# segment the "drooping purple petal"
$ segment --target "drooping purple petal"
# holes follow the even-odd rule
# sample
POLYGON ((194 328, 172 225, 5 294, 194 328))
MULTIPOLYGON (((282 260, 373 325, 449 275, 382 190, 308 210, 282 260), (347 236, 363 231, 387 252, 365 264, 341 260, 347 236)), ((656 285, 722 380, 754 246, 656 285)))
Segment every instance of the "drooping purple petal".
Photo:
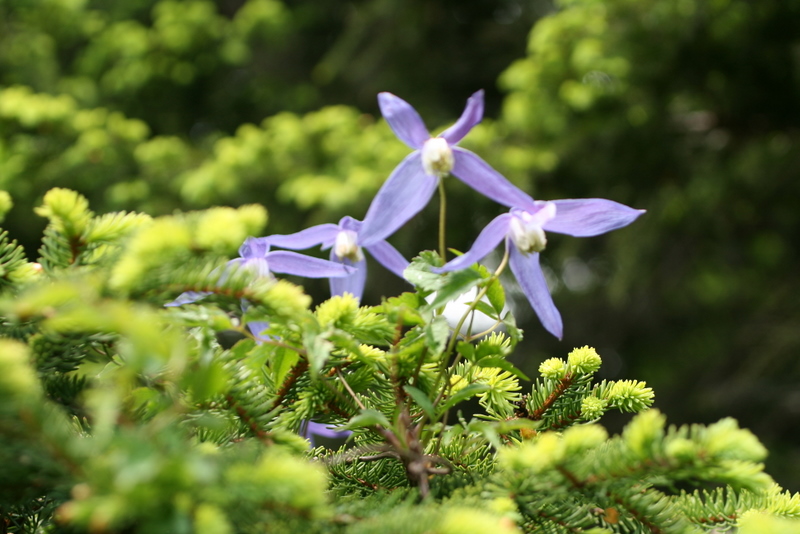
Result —
POLYGON ((431 137, 422 119, 413 107, 402 99, 388 92, 383 92, 378 94, 378 100, 382 115, 399 139, 413 149, 420 149, 425 141, 431 137))
POLYGON ((328 425, 311 421, 307 421, 301 428, 301 435, 309 440, 313 448, 315 445, 315 441, 314 436, 337 439, 345 438, 352 434, 352 431, 346 430, 342 430, 340 431, 333 428, 329 428, 328 425))
POLYGON ((513 216, 507 213, 499 216, 492 220, 481 232, 475 240, 470 250, 461 256, 450 261, 442 267, 437 269, 433 269, 434 272, 446 272, 464 269, 486 257, 506 236, 509 230, 509 225, 513 216))
POLYGON ((467 104, 458 121, 452 126, 438 136, 443 138, 451 145, 455 145, 476 125, 482 120, 484 108, 484 90, 479 90, 468 99, 467 104))
POLYGON ((244 242, 239 249, 239 254, 241 258, 249 259, 252 258, 263 258, 269 252, 269 242, 263 237, 260 238, 248 237, 244 242))
MULTIPOLYGON (((367 270, 367 264, 365 259, 355 262, 346 257, 342 260, 337 260, 352 270, 352 274, 345 277, 329 278, 331 296, 343 295, 345 293, 350 293, 359 300, 361 299, 366 282, 367 270)), ((334 251, 331 251, 331 259, 335 260, 336 256, 334 251)))
POLYGON ((269 326, 269 322, 263 321, 254 321, 246 323, 246 325, 253 335, 257 343, 260 343, 266 340, 270 339, 268 335, 262 334, 269 326))
POLYGON ((514 185, 474 153, 459 147, 452 147, 455 163, 452 170, 452 174, 475 190, 487 197, 505 206, 533 210, 534 201, 530 196, 514 185))
POLYGON ((169 307, 173 307, 195 302, 204 298, 213 292, 205 292, 189 291, 181 294, 174 300, 164 305, 164 306, 169 307))
POLYGON ((628 225, 645 212, 607 199, 590 198, 592 199, 565 199, 552 201, 556 206, 556 216, 542 226, 544 230, 571 235, 577 237, 587 237, 602 234, 628 225))
POLYGON ((320 244, 324 245, 333 243, 339 230, 339 226, 334 224, 329 223, 311 227, 296 233, 284 235, 280 234, 269 236, 263 239, 270 245, 293 250, 300 250, 309 248, 320 244))
POLYGON ((367 247, 365 247, 374 258, 385 267, 398 276, 403 278, 403 272, 409 264, 409 261, 404 258, 400 252, 395 249, 392 245, 387 242, 382 240, 375 243, 367 247))
POLYGON ((423 170, 420 151, 415 151, 408 156, 398 165, 378 192, 371 204, 364 219, 359 236, 359 245, 364 246, 369 246, 389 236, 425 207, 433 195, 437 185, 437 178, 429 176, 423 170))
POLYGON ((510 248, 509 265, 523 291, 546 330, 559 339, 563 338, 563 325, 561 316, 552 299, 543 272, 539 263, 539 253, 531 253, 526 255, 519 252, 513 244, 509 244, 510 248))
POLYGON ((312 278, 344 277, 350 275, 353 271, 353 269, 342 264, 308 256, 293 252, 287 251, 274 251, 267 254, 267 260, 271 271, 274 272, 295 275, 312 278))

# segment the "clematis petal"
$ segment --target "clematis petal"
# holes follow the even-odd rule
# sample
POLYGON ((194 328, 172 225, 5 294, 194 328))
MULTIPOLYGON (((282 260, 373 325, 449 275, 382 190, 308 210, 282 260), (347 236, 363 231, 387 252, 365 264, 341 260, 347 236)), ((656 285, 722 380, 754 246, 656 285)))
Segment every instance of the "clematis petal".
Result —
POLYGON ((428 175, 423 171, 420 151, 415 151, 405 158, 395 169, 373 199, 365 217, 359 235, 359 245, 364 246, 369 246, 389 236, 425 207, 432 196, 437 186, 437 178, 428 175))
POLYGON ((392 245, 385 241, 381 240, 367 247, 367 249, 376 260, 393 273, 402 278, 404 269, 409 266, 409 261, 404 258, 400 252, 395 249, 392 245))
POLYGON ((269 242, 263 237, 260 238, 248 237, 244 242, 239 249, 239 256, 246 259, 257 258, 263 258, 269 250, 269 242))
POLYGON ((561 316, 552 299, 542 270, 539 261, 539 253, 533 253, 525 255, 518 251, 516 247, 511 244, 509 263, 510 267, 523 291, 546 330, 559 339, 563 338, 563 324, 561 316))
POLYGON ((257 343, 260 343, 266 340, 270 340, 270 337, 262 333, 269 327, 269 322, 263 321, 254 321, 246 323, 246 325, 253 335, 257 343))
POLYGON ((295 275, 312 278, 344 277, 352 274, 353 269, 342 264, 287 251, 274 251, 267 254, 267 261, 272 272, 295 275))
POLYGON ((556 205, 556 216, 542 226, 544 230, 571 235, 577 237, 587 237, 602 234, 628 225, 645 212, 607 199, 568 199, 551 201, 556 205))
POLYGON ((362 227, 363 223, 349 216, 344 216, 339 222, 339 230, 349 230, 358 233, 362 227))
POLYGON ((311 421, 307 421, 301 428, 301 435, 309 440, 312 447, 316 446, 314 436, 337 439, 345 438, 351 435, 353 431, 345 430, 340 431, 330 427, 328 425, 311 421))
POLYGON ((439 135, 447 141, 450 145, 454 145, 464 138, 469 131, 482 120, 484 108, 484 90, 479 90, 470 97, 465 108, 457 122, 439 135))
POLYGON ((323 246, 329 241, 332 243, 335 239, 339 229, 338 225, 328 223, 311 227, 296 233, 284 235, 280 234, 269 236, 262 238, 270 245, 293 250, 299 250, 308 248, 322 244, 323 246))
POLYGON ((388 92, 383 92, 378 94, 378 100, 382 115, 399 139, 413 149, 420 149, 425 141, 431 137, 422 119, 413 107, 402 99, 388 92))
POLYGON ((434 272, 446 272, 458 270, 466 268, 482 259, 490 253, 506 236, 509 230, 509 225, 513 215, 507 213, 499 216, 492 220, 481 232, 475 240, 470 250, 461 256, 450 261, 442 267, 437 269, 433 269, 434 272))
POLYGON ((475 190, 487 197, 505 206, 520 208, 535 212, 534 201, 530 196, 514 185, 473 152, 459 147, 453 147, 455 162, 452 174, 475 190))
POLYGON ((204 298, 213 292, 205 292, 189 291, 181 294, 174 300, 164 305, 166 307, 173 307, 195 302, 204 298))
MULTIPOLYGON (((331 296, 342 295, 345 293, 350 293, 360 300, 362 296, 366 281, 367 271, 367 264, 365 259, 354 262, 347 257, 340 262, 345 266, 351 269, 352 273, 346 277, 330 278, 330 286, 331 296)), ((337 258, 332 250, 331 255, 331 259, 337 258)))

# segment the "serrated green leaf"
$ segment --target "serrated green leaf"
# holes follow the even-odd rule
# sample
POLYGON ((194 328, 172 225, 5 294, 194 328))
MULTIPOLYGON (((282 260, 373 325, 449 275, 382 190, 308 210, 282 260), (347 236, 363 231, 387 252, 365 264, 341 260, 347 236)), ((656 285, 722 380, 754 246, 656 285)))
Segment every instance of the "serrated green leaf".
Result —
POLYGON ((420 407, 430 420, 435 420, 435 410, 432 402, 424 392, 410 385, 406 385, 403 389, 409 394, 420 407))
POLYGON ((481 358, 476 364, 480 367, 490 368, 489 367, 499 368, 510 373, 519 378, 527 381, 531 381, 524 373, 502 357, 491 356, 489 357, 481 358))
POLYGON ((439 279, 444 275, 431 272, 431 267, 439 267, 444 264, 436 252, 430 251, 422 251, 420 255, 413 259, 411 263, 405 270, 403 274, 404 278, 415 286, 425 291, 436 291, 440 285, 439 279))
POLYGON ((452 272, 440 276, 440 284, 438 288, 435 288, 436 294, 434 298, 428 305, 428 309, 435 309, 443 306, 454 299, 478 285, 483 279, 479 273, 472 269, 466 269, 452 272))
POLYGON ((438 354, 442 352, 446 346, 450 333, 450 329, 446 319, 442 316, 436 316, 425 328, 425 339, 427 345, 434 354, 438 354))
POLYGON ((391 424, 387 418, 381 413, 372 409, 365 409, 351 419, 347 424, 340 428, 340 430, 350 429, 348 430, 372 426, 381 426, 385 428, 390 428, 391 424))
POLYGON ((419 294, 410 292, 405 292, 398 296, 387 299, 380 305, 372 309, 377 313, 384 313, 392 323, 402 322, 404 326, 413 326, 425 323, 417 309, 426 303, 419 294))

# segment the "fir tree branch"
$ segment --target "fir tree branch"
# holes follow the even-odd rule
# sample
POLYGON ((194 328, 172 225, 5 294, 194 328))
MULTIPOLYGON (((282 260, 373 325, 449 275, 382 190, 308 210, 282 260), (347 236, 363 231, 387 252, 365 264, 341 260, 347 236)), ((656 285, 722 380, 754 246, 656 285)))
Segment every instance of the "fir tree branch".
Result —
POLYGON ((300 376, 308 370, 309 366, 307 359, 303 359, 293 367, 279 389, 277 390, 274 405, 282 405, 291 389, 295 384, 300 376))
POLYGON ((228 394, 225 398, 229 406, 234 409, 242 421, 244 421, 254 436, 265 445, 273 445, 274 443, 269 432, 264 431, 258 424, 256 420, 252 417, 242 405, 238 403, 232 395, 228 394))
POLYGON ((637 509, 632 503, 627 502, 620 496, 615 495, 610 491, 605 493, 615 502, 630 513, 632 516, 653 534, 665 534, 665 531, 660 527, 648 519, 648 515, 646 511, 637 509))
POLYGON ((528 413, 527 406, 523 407, 524 412, 521 416, 537 422, 542 419, 545 414, 566 391, 573 383, 576 378, 574 374, 569 373, 561 379, 556 387, 545 400, 540 407, 536 409, 532 412, 528 413))

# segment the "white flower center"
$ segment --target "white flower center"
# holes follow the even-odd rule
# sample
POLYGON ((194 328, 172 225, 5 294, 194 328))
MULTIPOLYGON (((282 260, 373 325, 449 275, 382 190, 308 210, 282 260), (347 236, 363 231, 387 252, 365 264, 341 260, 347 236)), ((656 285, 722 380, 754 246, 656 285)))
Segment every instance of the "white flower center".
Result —
POLYGON ((435 176, 444 176, 450 173, 454 165, 454 157, 451 148, 445 139, 440 137, 430 139, 425 142, 422 148, 422 161, 424 170, 428 175, 435 176))
POLYGON ((519 251, 524 253, 541 252, 545 247, 547 242, 545 232, 540 226, 536 225, 527 224, 517 217, 514 217, 510 223, 511 238, 519 251))
POLYGON ((361 249, 357 244, 357 236, 356 232, 349 230, 341 230, 336 237, 334 248, 334 252, 336 256, 342 259, 347 258, 354 262, 360 261, 364 259, 361 249))
POLYGON ((556 204, 548 203, 534 214, 521 210, 515 213, 510 223, 510 235, 512 240, 519 251, 525 254, 533 252, 540 252, 545 249, 547 242, 546 236, 542 226, 555 216, 556 204))

